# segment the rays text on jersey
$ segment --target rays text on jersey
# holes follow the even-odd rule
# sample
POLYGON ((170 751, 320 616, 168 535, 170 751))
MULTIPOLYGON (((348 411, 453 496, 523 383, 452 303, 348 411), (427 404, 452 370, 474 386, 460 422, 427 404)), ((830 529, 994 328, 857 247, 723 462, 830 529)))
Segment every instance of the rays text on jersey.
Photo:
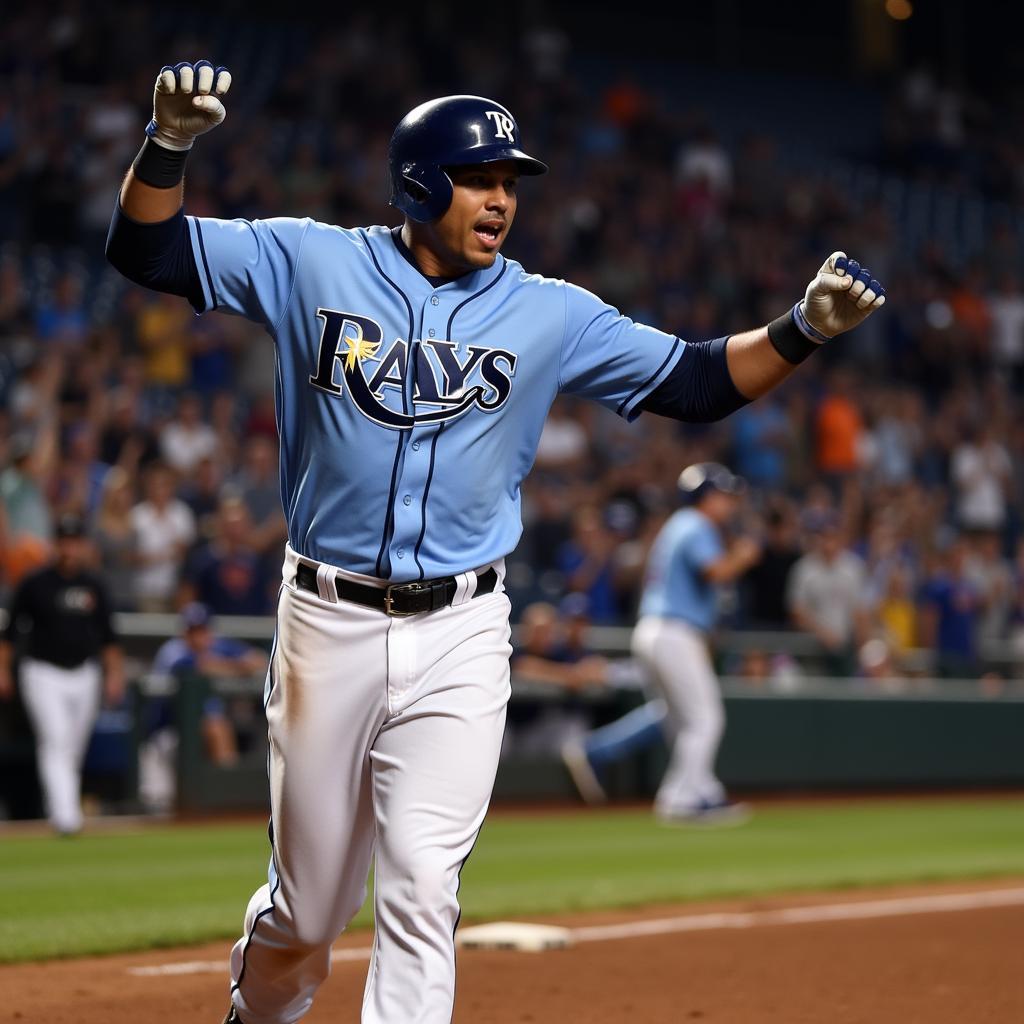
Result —
POLYGON ((504 349, 471 344, 464 347, 457 342, 430 338, 412 343, 398 337, 385 349, 381 324, 370 317, 319 307, 315 313, 322 323, 316 367, 308 383, 338 398, 347 393, 360 412, 369 419, 385 427, 402 430, 429 423, 439 423, 459 417, 474 407, 490 413, 504 406, 510 395, 518 356, 504 349), (413 364, 412 412, 405 411, 404 397, 412 358, 413 364), (395 407, 388 404, 389 392, 395 407))

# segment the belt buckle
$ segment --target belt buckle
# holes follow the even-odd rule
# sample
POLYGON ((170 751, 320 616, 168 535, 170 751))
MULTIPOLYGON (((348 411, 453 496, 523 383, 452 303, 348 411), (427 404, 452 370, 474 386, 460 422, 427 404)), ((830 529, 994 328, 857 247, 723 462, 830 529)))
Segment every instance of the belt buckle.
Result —
POLYGON ((386 614, 392 617, 409 617, 419 613, 415 611, 402 611, 394 609, 393 600, 393 592, 406 593, 417 593, 428 588, 417 582, 409 582, 401 584, 394 584, 386 586, 384 598, 384 609, 386 614))

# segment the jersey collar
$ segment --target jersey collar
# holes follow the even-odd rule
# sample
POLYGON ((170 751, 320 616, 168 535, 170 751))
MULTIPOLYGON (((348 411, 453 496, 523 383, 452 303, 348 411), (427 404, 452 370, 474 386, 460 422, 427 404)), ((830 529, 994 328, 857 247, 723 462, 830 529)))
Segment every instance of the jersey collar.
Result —
POLYGON ((473 293, 490 284, 501 272, 504 262, 504 256, 500 253, 490 268, 474 271, 469 271, 455 278, 448 278, 429 276, 422 273, 411 252, 401 238, 401 226, 390 228, 389 232, 396 251, 419 275, 425 281, 435 290, 444 288, 459 292, 473 293))

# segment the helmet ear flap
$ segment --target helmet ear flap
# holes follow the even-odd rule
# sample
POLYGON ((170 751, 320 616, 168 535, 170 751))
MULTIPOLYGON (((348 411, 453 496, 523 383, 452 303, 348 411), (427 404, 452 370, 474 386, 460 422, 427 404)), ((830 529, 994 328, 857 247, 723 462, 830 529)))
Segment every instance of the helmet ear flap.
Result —
POLYGON ((439 166, 415 162, 406 162, 399 167, 400 179, 393 183, 392 204, 413 220, 421 223, 437 219, 447 211, 453 197, 453 184, 445 170, 439 166))

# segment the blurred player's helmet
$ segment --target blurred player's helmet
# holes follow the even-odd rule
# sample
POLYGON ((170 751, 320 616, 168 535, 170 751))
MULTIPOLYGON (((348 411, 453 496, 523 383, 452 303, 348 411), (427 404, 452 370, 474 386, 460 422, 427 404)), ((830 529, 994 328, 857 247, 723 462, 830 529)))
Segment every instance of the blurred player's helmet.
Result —
POLYGON ((520 128, 508 109, 493 100, 469 95, 457 95, 432 100, 415 108, 404 117, 395 130, 389 146, 389 166, 391 182, 390 203, 416 222, 426 222, 439 218, 447 211, 452 199, 453 186, 445 168, 509 160, 515 160, 522 175, 538 175, 547 172, 547 165, 527 155, 520 147, 520 128))
POLYGON ((691 465, 683 470, 678 481, 678 488, 685 501, 692 504, 697 502, 711 490, 738 496, 746 492, 746 483, 743 478, 733 473, 724 465, 713 462, 704 462, 691 465))

